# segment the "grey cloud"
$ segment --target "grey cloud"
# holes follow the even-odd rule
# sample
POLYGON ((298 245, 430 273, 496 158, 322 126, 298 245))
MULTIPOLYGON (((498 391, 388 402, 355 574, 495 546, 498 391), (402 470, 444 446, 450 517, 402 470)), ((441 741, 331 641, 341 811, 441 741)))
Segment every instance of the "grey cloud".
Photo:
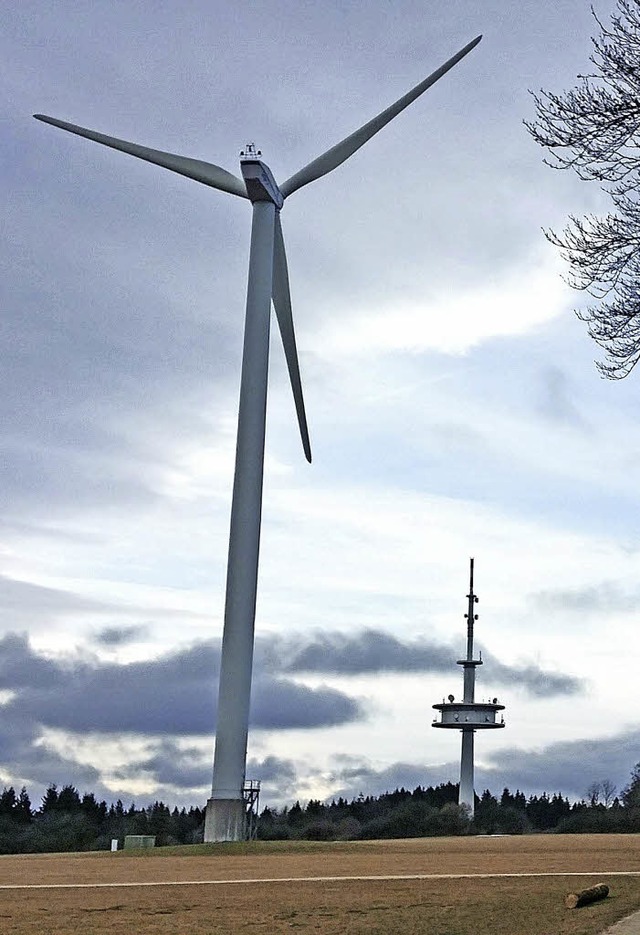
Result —
POLYGON ((563 611, 576 614, 608 612, 616 611, 625 613, 636 611, 640 601, 640 590, 631 590, 625 589, 615 582, 604 581, 592 586, 582 588, 566 589, 550 589, 533 592, 530 596, 535 605, 542 611, 563 611))
POLYGON ((250 758, 247 762, 247 774, 250 778, 253 775, 260 776, 261 781, 267 783, 280 785, 285 784, 290 785, 295 782, 298 774, 293 760, 277 757, 273 755, 269 755, 262 760, 255 758, 250 758))
MULTIPOLYGON (((215 725, 215 691, 219 666, 219 648, 210 643, 200 643, 153 660, 124 664, 89 661, 70 657, 61 661, 47 659, 33 650, 26 638, 11 634, 0 641, 0 688, 13 688, 18 694, 3 709, 8 718, 17 713, 35 723, 78 732, 133 733, 156 735, 211 735, 215 725)), ((257 672, 253 683, 251 721, 255 729, 312 728, 348 722, 363 716, 359 703, 342 692, 324 687, 312 688, 266 673, 257 672)))
POLYGON ((362 794, 369 795, 379 795, 397 788, 403 788, 412 790, 418 786, 436 785, 449 779, 446 769, 436 768, 413 763, 399 762, 380 770, 375 769, 368 761, 354 757, 344 757, 330 777, 330 781, 336 785, 332 797, 340 796, 350 799, 362 794))
POLYGON ((78 763, 71 756, 67 757, 42 742, 40 727, 19 710, 9 712, 7 705, 0 707, 0 762, 3 772, 14 785, 26 784, 32 797, 52 782, 63 785, 71 781, 78 785, 100 791, 100 771, 91 765, 78 763))
POLYGON ((610 737, 558 742, 550 745, 539 751, 529 751, 517 748, 503 749, 490 756, 490 769, 479 771, 480 782, 493 788, 502 784, 514 788, 518 787, 527 792, 558 791, 577 799, 583 797, 592 782, 608 778, 621 789, 628 783, 631 769, 640 759, 640 729, 635 728, 610 737))
POLYGON ((127 478, 124 468, 126 460, 123 444, 121 466, 113 459, 104 459, 100 472, 90 470, 87 462, 101 460, 98 449, 91 458, 84 457, 72 446, 65 450, 56 450, 40 444, 33 446, 27 441, 7 444, 1 472, 2 488, 0 507, 10 519, 17 514, 37 514, 47 510, 50 515, 57 515, 71 506, 85 509, 109 502, 131 506, 151 503, 155 497, 148 484, 144 484, 139 477, 145 475, 144 466, 138 464, 138 478, 132 464, 127 478))
POLYGON ((358 720, 364 715, 358 702, 341 691, 325 687, 313 689, 283 678, 274 679, 264 675, 258 675, 252 687, 252 711, 261 713, 263 727, 272 729, 307 728, 338 725, 358 720))
MULTIPOLYGON (((12 690, 28 689, 37 686, 44 690, 55 690, 63 684, 64 678, 61 666, 56 662, 34 652, 31 648, 28 638, 25 634, 9 633, 0 640, 0 688, 12 690)), ((21 713, 19 708, 16 713, 21 713)))
MULTIPOLYGON (((126 617, 152 614, 156 617, 200 617, 198 613, 184 609, 176 610, 165 606, 151 607, 145 606, 143 611, 131 604, 91 599, 66 590, 53 588, 17 579, 0 574, 0 622, 13 629, 17 626, 28 628, 32 625, 72 617, 77 620, 81 616, 85 622, 92 617, 126 617)), ((106 634, 106 640, 118 637, 127 638, 137 632, 142 633, 146 628, 139 624, 123 624, 118 626, 104 627, 97 634, 98 643, 102 641, 101 634, 106 634)), ((41 536, 47 530, 30 530, 41 536)))
POLYGON ((181 789, 201 789, 209 784, 211 779, 211 758, 210 753, 205 756, 201 750, 196 747, 184 747, 167 738, 154 745, 153 753, 147 758, 138 762, 130 763, 127 768, 119 773, 117 779, 124 780, 134 777, 138 778, 141 772, 146 773, 156 784, 181 789))
POLYGON ((434 644, 423 639, 403 642, 390 635, 378 630, 366 629, 354 635, 348 635, 338 632, 317 633, 306 641, 302 638, 280 641, 276 650, 283 661, 283 672, 320 672, 350 675, 388 671, 393 672, 444 671, 450 667, 453 650, 444 644, 434 644))
MULTIPOLYGON (((139 778, 142 773, 159 788, 165 788, 170 798, 177 794, 183 797, 189 790, 204 797, 210 785, 212 772, 211 749, 204 752, 198 747, 182 745, 169 738, 152 742, 152 750, 149 756, 130 763, 115 776, 116 780, 125 784, 133 778, 139 778)), ((293 761, 268 754, 263 760, 251 756, 247 761, 247 779, 259 778, 261 785, 261 795, 264 802, 289 804, 296 795, 298 772, 293 761)))
POLYGON ((125 645, 147 634, 147 627, 132 625, 119 627, 116 626, 106 627, 97 632, 95 636, 95 642, 103 646, 108 646, 113 647, 125 645))
POLYGON ((492 684, 496 684, 519 687, 535 697, 546 697, 574 695, 584 691, 586 684, 585 679, 564 673, 546 671, 533 664, 508 666, 500 662, 487 652, 483 651, 484 662, 488 665, 485 680, 492 684))
MULTIPOLYGON (((0 688, 15 690, 16 694, 3 709, 8 718, 18 713, 31 723, 77 732, 140 734, 151 736, 211 736, 215 726, 217 677, 219 670, 219 646, 202 642, 158 658, 126 664, 76 657, 52 660, 32 649, 25 635, 9 634, 0 641, 0 688)), ((341 690, 325 686, 311 687, 292 679, 290 675, 307 671, 346 674, 398 671, 450 672, 455 654, 451 649, 417 640, 406 644, 378 631, 366 631, 351 639, 337 634, 319 637, 306 644, 298 638, 276 641, 276 654, 265 640, 259 640, 252 691, 251 722, 255 730, 311 729, 353 722, 366 714, 358 700, 341 690)), ((535 667, 508 667, 494 661, 491 666, 491 683, 518 684, 537 696, 577 692, 581 683, 567 675, 546 673, 535 667)))
MULTIPOLYGON (((192 296, 182 296, 187 308, 178 308, 169 270, 179 262, 176 243, 166 247, 174 257, 153 257, 134 245, 148 242, 130 202, 136 178, 128 189, 115 186, 99 222, 89 231, 79 231, 73 205, 20 206, 40 238, 48 261, 41 269, 13 243, 3 242, 12 289, 3 306, 3 327, 0 341, 5 343, 6 364, 0 376, 0 407, 5 436, 0 505, 7 516, 21 517, 110 503, 145 504, 155 499, 153 480, 171 458, 171 447, 157 444, 160 437, 189 438, 212 430, 203 414, 212 396, 223 397, 237 347, 231 330, 214 316, 194 318, 192 296), (64 238, 48 228, 58 229, 57 213, 66 217, 64 238), (121 201, 119 238, 113 202, 121 201), (163 270, 150 276, 149 269, 163 270)), ((168 242, 178 232, 165 225, 168 242)), ((185 271, 182 278, 193 283, 193 276, 185 271)), ((220 296, 211 283, 210 294, 220 296)))
MULTIPOLYGON (((42 746, 41 727, 55 727, 70 733, 143 734, 152 747, 150 755, 128 765, 116 779, 124 783, 143 772, 169 793, 205 788, 210 778, 210 761, 196 745, 181 745, 173 738, 213 734, 215 709, 213 686, 219 661, 217 648, 210 644, 199 644, 155 660, 127 665, 106 664, 73 658, 49 660, 33 650, 25 636, 10 634, 0 641, 0 688, 11 689, 16 695, 0 709, 0 760, 6 773, 21 783, 73 782, 100 789, 100 771, 42 746)), ((477 768, 477 786, 498 791, 506 785, 529 793, 556 790, 579 798, 592 781, 607 778, 623 787, 640 750, 640 730, 634 729, 614 737, 556 743, 537 753, 512 747, 484 757, 485 766, 477 768)), ((323 688, 314 690, 258 669, 254 683, 253 722, 256 729, 305 728, 343 723, 363 715, 358 702, 343 693, 323 688)), ((335 794, 381 793, 397 786, 412 787, 457 780, 459 766, 455 761, 439 766, 400 762, 379 771, 358 757, 338 756, 331 780, 335 794)), ((263 779, 268 800, 280 802, 295 794, 300 772, 295 761, 268 757, 262 761, 250 761, 248 774, 263 779)))
POLYGON ((293 760, 270 755, 261 760, 253 757, 247 761, 247 779, 260 779, 260 805, 267 804, 278 807, 289 805, 301 796, 298 788, 299 778, 299 770, 293 760))
MULTIPOLYGON (((10 689, 14 696, 0 708, 0 767, 14 785, 27 784, 33 797, 51 781, 62 785, 69 782, 112 800, 116 794, 129 799, 127 787, 131 779, 144 775, 154 780, 157 795, 189 805, 188 790, 204 792, 210 780, 211 761, 195 745, 185 746, 171 737, 212 736, 215 728, 215 686, 219 663, 219 649, 205 642, 150 661, 121 665, 73 657, 49 659, 32 648, 26 635, 8 634, 0 640, 0 689, 10 689), (152 752, 140 761, 133 761, 112 778, 109 789, 104 786, 99 768, 74 761, 73 733, 104 735, 143 735, 152 752), (57 728, 70 736, 69 751, 56 752, 43 742, 43 728, 57 728), (113 789, 113 778, 121 789, 113 789)), ((322 688, 312 689, 269 674, 256 673, 251 723, 256 730, 318 727, 340 723, 362 716, 358 702, 341 692, 322 688)), ((295 771, 290 763, 267 757, 263 764, 254 763, 257 773, 264 767, 265 788, 274 802, 283 789, 294 791, 295 771)))
MULTIPOLYGON (((265 663, 289 673, 314 672, 350 675, 389 672, 408 672, 452 673, 452 664, 460 657, 460 652, 450 645, 432 641, 424 637, 402 641, 391 635, 378 630, 366 629, 354 635, 348 635, 340 632, 318 633, 307 639, 299 637, 281 639, 270 647, 262 646, 265 663)), ((535 696, 568 695, 580 692, 584 684, 582 680, 571 675, 546 671, 532 664, 521 666, 510 666, 500 662, 485 651, 484 656, 487 663, 487 678, 492 684, 517 685, 535 696)))
POLYGON ((65 616, 71 614, 75 615, 107 610, 111 605, 99 601, 85 598, 71 592, 35 584, 0 575, 0 619, 12 624, 24 625, 65 616))
MULTIPOLYGON (((591 782, 609 779, 621 790, 628 784, 632 768, 640 759, 640 729, 636 728, 610 737, 558 742, 536 751, 513 747, 483 756, 485 765, 475 767, 475 787, 477 792, 488 788, 498 796, 503 788, 518 789, 527 795, 560 792, 573 800, 583 799, 591 782)), ((399 762, 381 770, 375 769, 367 759, 355 757, 335 758, 336 767, 330 778, 335 787, 331 795, 350 798, 361 793, 379 794, 403 786, 408 789, 450 781, 457 782, 459 778, 459 761, 455 760, 438 766, 399 762)))

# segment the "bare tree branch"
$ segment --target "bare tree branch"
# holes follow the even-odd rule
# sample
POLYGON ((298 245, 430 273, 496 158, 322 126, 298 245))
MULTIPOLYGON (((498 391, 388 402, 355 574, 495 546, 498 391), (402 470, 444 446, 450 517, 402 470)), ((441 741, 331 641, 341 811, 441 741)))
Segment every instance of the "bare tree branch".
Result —
POLYGON ((617 10, 606 27, 591 10, 601 34, 592 40, 593 48, 590 59, 595 71, 591 75, 579 76, 580 85, 560 95, 542 90, 534 96, 537 120, 524 123, 534 139, 551 154, 547 164, 557 169, 573 169, 581 180, 599 182, 610 198, 614 210, 604 217, 572 217, 562 234, 544 231, 549 241, 558 247, 569 266, 567 281, 573 288, 589 293, 597 302, 578 312, 578 317, 587 323, 589 334, 606 353, 608 359, 596 365, 604 377, 619 380, 629 374, 640 358, 640 0, 617 0, 617 10))

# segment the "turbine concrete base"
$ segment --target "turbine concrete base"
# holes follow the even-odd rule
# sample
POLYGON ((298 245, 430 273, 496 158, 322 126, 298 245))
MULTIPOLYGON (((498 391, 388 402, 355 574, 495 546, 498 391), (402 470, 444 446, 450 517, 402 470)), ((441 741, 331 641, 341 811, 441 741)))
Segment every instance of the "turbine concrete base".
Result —
POLYGON ((218 799, 210 798, 207 803, 205 815, 204 842, 222 842, 241 841, 245 840, 245 804, 243 799, 218 799))

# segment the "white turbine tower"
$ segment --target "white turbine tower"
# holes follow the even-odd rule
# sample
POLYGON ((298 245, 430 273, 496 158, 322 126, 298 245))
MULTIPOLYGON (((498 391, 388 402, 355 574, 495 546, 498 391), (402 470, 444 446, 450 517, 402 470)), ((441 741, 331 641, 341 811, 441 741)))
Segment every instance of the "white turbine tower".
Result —
POLYGON ((219 190, 250 200, 253 210, 235 466, 231 518, 212 792, 206 811, 205 841, 241 840, 244 835, 245 814, 243 792, 245 777, 262 499, 270 317, 270 307, 273 302, 284 348, 304 451, 309 463, 311 455, 301 384, 292 315, 286 256, 279 213, 286 198, 298 189, 335 169, 463 58, 480 42, 480 35, 383 112, 279 185, 252 145, 241 156, 242 179, 213 164, 160 151, 115 138, 44 115, 33 115, 39 120, 155 164, 219 190))

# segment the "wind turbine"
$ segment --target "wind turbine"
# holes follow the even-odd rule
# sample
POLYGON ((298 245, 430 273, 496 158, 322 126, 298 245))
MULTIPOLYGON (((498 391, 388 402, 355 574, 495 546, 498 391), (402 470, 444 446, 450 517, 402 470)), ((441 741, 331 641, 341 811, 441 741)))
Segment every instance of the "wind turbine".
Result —
POLYGON ((212 793, 207 805, 204 841, 241 840, 244 836, 245 811, 243 793, 245 774, 253 650, 262 499, 270 319, 270 307, 273 302, 284 348, 305 457, 311 463, 311 451, 303 398, 292 315, 287 263, 280 214, 285 199, 300 188, 334 170, 463 58, 482 40, 479 35, 410 91, 364 125, 278 186, 271 171, 251 145, 241 155, 242 179, 213 164, 144 147, 40 114, 33 115, 39 120, 165 168, 219 190, 247 199, 252 203, 252 223, 236 451, 227 572, 225 614, 222 647, 212 793))

